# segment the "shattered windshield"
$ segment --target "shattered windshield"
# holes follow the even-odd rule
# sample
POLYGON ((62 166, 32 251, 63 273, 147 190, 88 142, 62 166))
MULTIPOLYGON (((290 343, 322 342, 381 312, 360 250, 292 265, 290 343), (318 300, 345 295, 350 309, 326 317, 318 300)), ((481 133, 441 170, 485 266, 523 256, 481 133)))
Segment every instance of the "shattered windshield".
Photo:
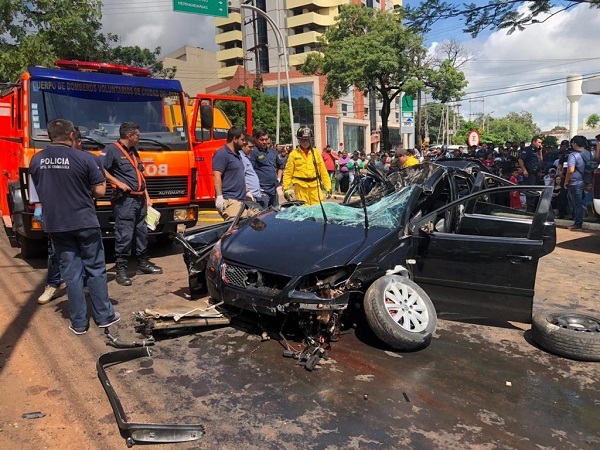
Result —
MULTIPOLYGON (((397 228, 412 192, 416 187, 412 185, 404 188, 385 197, 376 203, 367 207, 368 227, 392 229, 397 228)), ((323 206, 329 223, 350 227, 365 228, 365 215, 362 207, 344 205, 333 202, 324 202, 323 206)), ((308 221, 323 222, 323 213, 319 204, 308 206, 293 206, 277 213, 276 218, 295 222, 308 221)))
POLYGON ((185 113, 180 101, 180 93, 173 91, 157 89, 147 89, 139 92, 130 86, 108 86, 91 83, 68 83, 64 86, 75 86, 74 88, 61 90, 49 81, 33 81, 32 82, 30 109, 33 139, 48 140, 47 122, 56 118, 68 119, 78 126, 83 137, 83 143, 107 144, 119 139, 119 127, 122 122, 135 122, 140 125, 140 148, 168 150, 184 150, 188 148, 188 134, 183 123, 185 113))

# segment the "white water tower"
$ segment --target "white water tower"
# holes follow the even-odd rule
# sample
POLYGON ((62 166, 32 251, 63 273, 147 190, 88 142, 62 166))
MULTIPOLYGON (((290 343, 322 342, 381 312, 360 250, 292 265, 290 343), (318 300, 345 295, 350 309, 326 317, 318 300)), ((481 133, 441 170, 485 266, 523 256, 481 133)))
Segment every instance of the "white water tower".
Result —
POLYGON ((570 119, 569 134, 570 138, 576 135, 578 130, 578 118, 579 100, 582 95, 582 75, 567 75, 567 97, 570 102, 570 119))

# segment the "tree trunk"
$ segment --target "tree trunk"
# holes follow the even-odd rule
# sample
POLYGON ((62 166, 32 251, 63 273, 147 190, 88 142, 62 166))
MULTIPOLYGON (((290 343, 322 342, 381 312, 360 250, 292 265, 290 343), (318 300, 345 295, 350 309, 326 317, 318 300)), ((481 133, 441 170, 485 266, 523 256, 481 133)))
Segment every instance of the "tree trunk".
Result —
POLYGON ((391 109, 391 100, 390 100, 387 92, 386 91, 382 97, 382 102, 381 117, 382 121, 381 132, 381 141, 382 151, 386 152, 390 151, 392 147, 389 135, 388 121, 391 109))
POLYGON ((421 91, 418 91, 417 96, 417 117, 415 131, 415 147, 420 151, 422 147, 422 137, 421 132, 422 128, 421 109, 421 91))

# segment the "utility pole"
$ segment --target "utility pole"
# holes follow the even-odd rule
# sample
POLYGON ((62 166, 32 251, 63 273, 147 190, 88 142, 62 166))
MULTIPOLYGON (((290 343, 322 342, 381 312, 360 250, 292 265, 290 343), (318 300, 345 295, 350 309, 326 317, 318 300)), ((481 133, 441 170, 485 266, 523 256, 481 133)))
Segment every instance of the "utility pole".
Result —
MULTIPOLYGON (((291 92, 289 72, 289 56, 286 43, 280 29, 267 13, 256 7, 246 4, 237 5, 236 2, 230 2, 229 11, 239 11, 242 9, 249 9, 266 20, 266 22, 270 24, 275 34, 279 54, 278 59, 278 75, 281 71, 280 66, 282 57, 284 59, 288 99, 288 103, 290 118, 291 137, 293 146, 297 145, 293 125, 293 112, 291 96, 291 92)), ((278 113, 277 121, 276 142, 279 142, 280 118, 278 113)), ((278 107, 277 109, 279 113, 280 92, 279 78, 278 76, 277 97, 278 107)), ((259 65, 259 60, 255 62, 259 65)))

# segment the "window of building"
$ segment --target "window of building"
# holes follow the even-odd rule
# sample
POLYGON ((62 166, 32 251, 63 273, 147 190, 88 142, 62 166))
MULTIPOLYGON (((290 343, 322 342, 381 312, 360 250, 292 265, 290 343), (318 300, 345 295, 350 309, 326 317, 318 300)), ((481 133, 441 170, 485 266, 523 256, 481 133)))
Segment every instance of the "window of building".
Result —
POLYGON ((342 115, 345 116, 347 116, 348 109, 348 105, 344 103, 342 103, 341 106, 342 115))
POLYGON ((345 124, 343 127, 344 144, 344 148, 350 153, 357 151, 362 151, 366 150, 365 144, 365 140, 366 126, 358 125, 349 125, 345 124))
POLYGON ((326 117, 326 144, 332 145, 333 149, 337 150, 339 141, 339 119, 332 117, 326 117))
MULTIPOLYGON (((292 108, 294 113, 294 118, 293 122, 299 126, 304 125, 314 127, 313 83, 304 83, 302 84, 295 84, 291 85, 292 108)), ((280 96, 282 104, 287 104, 287 87, 282 86, 280 96)), ((277 95, 277 87, 264 87, 264 93, 272 95, 277 95)))

